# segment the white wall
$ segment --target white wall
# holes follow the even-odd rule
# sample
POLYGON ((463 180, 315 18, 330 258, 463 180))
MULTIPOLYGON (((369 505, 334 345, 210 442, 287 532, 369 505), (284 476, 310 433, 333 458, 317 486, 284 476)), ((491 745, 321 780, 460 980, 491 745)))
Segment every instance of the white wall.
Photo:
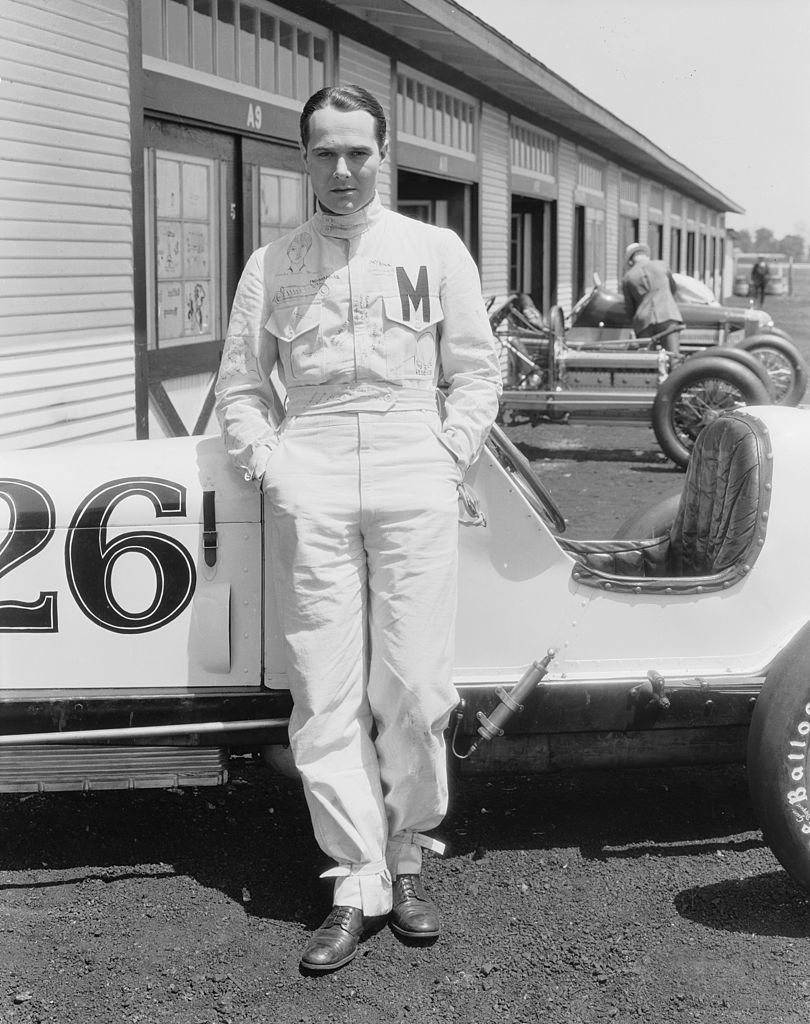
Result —
POLYGON ((134 437, 134 337, 127 3, 119 0, 4 0, 0 52, 3 75, 0 84, 0 449, 38 446, 80 439, 134 437))

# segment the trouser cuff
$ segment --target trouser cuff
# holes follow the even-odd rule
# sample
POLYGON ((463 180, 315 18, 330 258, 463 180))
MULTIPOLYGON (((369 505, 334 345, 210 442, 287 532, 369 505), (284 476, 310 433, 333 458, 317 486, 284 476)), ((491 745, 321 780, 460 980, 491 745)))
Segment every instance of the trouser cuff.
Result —
POLYGON ((390 873, 384 860, 367 864, 342 864, 323 873, 321 877, 332 877, 336 879, 334 888, 333 906, 351 906, 362 910, 364 915, 368 917, 385 915, 390 912, 392 904, 392 883, 390 873))
POLYGON ((417 874, 421 873, 423 849, 428 849, 440 855, 444 853, 445 845, 439 841, 415 831, 408 830, 399 833, 389 838, 386 854, 386 860, 391 877, 395 878, 401 874, 417 874))

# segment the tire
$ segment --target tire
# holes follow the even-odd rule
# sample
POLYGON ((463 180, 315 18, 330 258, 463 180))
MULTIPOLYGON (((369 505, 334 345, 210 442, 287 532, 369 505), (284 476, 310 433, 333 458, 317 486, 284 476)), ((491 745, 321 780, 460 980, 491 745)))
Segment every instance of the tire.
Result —
POLYGON ((792 337, 786 331, 774 326, 770 326, 757 332, 759 334, 773 335, 781 338, 794 344, 792 337))
POLYGON ((722 358, 727 358, 746 366, 760 379, 771 397, 771 402, 775 402, 775 387, 774 382, 763 362, 755 356, 739 347, 727 346, 712 346, 694 353, 689 358, 694 359, 709 356, 718 356, 722 358))
POLYGON ((810 760, 807 755, 810 748, 810 624, 806 624, 768 669, 766 680, 755 706, 748 738, 747 765, 749 789, 755 815, 774 854, 793 880, 810 892, 810 760))
POLYGON ((730 359, 718 357, 695 358, 689 358, 675 368, 659 387, 652 407, 652 424, 656 438, 663 452, 681 468, 687 465, 695 439, 703 427, 723 413, 745 405, 771 405, 769 393, 758 377, 750 369, 730 359))
POLYGON ((783 406, 795 406, 803 399, 808 383, 808 368, 806 362, 792 342, 776 334, 764 333, 754 335, 742 341, 737 347, 750 353, 761 361, 770 375, 774 385, 774 403, 783 406))

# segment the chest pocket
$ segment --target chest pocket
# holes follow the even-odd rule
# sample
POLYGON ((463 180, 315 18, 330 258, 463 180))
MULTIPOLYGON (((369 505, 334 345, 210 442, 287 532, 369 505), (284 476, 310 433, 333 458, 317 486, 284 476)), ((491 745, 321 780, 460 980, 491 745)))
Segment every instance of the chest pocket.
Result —
POLYGON ((324 370, 324 345, 321 327, 321 306, 315 302, 307 306, 287 307, 273 310, 265 328, 279 340, 279 354, 288 380, 304 380, 309 376, 315 375, 319 382, 324 370))
POLYGON ((438 295, 430 295, 428 305, 429 312, 427 317, 423 316, 424 302, 415 310, 409 305, 404 313, 402 298, 398 294, 383 297, 385 358, 388 371, 394 378, 413 379, 432 379, 438 361, 438 341, 441 323, 444 316, 438 295))

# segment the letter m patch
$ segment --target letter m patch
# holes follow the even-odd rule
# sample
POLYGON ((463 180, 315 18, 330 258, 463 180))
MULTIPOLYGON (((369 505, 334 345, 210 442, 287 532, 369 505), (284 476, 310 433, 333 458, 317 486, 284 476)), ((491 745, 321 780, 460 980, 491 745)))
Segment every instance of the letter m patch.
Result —
POLYGON ((424 264, 419 270, 416 285, 413 285, 404 268, 400 266, 396 267, 397 280, 401 301, 402 317, 404 321, 411 322, 411 306, 415 314, 422 305, 421 318, 423 322, 430 322, 430 301, 427 268, 424 264))

